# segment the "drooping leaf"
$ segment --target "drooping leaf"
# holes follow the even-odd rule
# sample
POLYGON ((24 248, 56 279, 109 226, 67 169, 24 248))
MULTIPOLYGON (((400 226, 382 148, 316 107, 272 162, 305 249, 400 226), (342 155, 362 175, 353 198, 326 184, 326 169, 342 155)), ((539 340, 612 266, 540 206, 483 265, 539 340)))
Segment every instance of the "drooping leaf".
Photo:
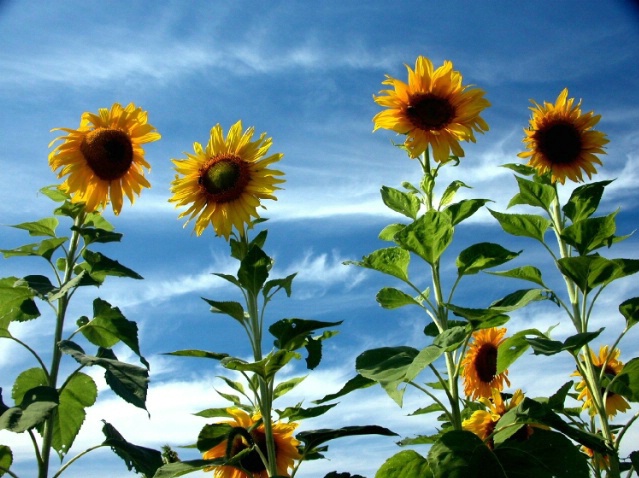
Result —
POLYGON ((34 300, 33 299, 36 295, 36 291, 24 283, 24 281, 15 277, 0 278, 0 324, 6 324, 5 329, 10 321, 27 321, 39 317, 40 313, 34 300))
POLYGON ((617 212, 604 217, 591 217, 577 221, 563 230, 561 235, 562 239, 572 246, 583 256, 599 248, 611 245, 616 229, 615 219, 617 212))
POLYGON ((462 307, 451 304, 446 304, 446 307, 456 315, 465 319, 471 324, 474 329, 482 329, 500 326, 504 324, 509 320, 509 316, 496 309, 488 308, 490 309, 468 308, 462 307))
POLYGON ((385 241, 394 242, 394 236, 406 226, 403 224, 391 224, 387 226, 379 233, 378 238, 385 241))
POLYGON ((99 349, 99 356, 93 356, 85 354, 83 349, 72 341, 64 340, 57 344, 62 352, 71 356, 79 363, 86 366, 90 366, 97 365, 102 367, 106 370, 105 375, 106 382, 115 393, 126 401, 138 407, 146 410, 146 396, 148 388, 149 376, 148 369, 134 365, 118 361, 113 352, 107 349, 99 349))
POLYGON ((142 279, 144 278, 131 269, 124 266, 117 261, 109 258, 98 252, 94 252, 87 249, 81 254, 85 261, 86 262, 80 265, 95 279, 101 283, 107 276, 126 277, 136 279, 142 279))
POLYGON ((52 446, 61 458, 67 454, 82 426, 86 415, 85 409, 91 406, 95 403, 98 392, 97 387, 92 378, 85 374, 77 372, 67 381, 59 396, 59 405, 54 416, 52 446))
POLYGON ((391 287, 384 287, 377 293, 376 298, 377 302, 385 309, 393 309, 408 305, 420 305, 419 302, 409 295, 398 289, 391 287))
POLYGON ((356 390, 371 387, 377 383, 375 380, 364 377, 358 373, 356 376, 348 380, 344 385, 337 393, 329 394, 320 399, 312 401, 314 403, 319 404, 334 400, 341 397, 346 395, 351 392, 356 390))
POLYGON ((201 471, 211 467, 224 465, 226 461, 222 458, 211 460, 205 460, 201 459, 182 461, 166 464, 160 467, 153 476, 153 478, 175 478, 198 471, 201 471))
POLYGON ((579 333, 569 337, 562 342, 543 337, 531 338, 525 338, 533 349, 534 355, 553 355, 563 351, 567 351, 575 355, 583 346, 596 338, 603 331, 603 327, 597 331, 593 332, 587 332, 579 333))
POLYGON ((548 399, 547 405, 553 410, 558 411, 563 411, 566 398, 568 394, 574 385, 574 381, 568 381, 559 389, 552 395, 548 399))
POLYGON ((0 430, 8 430, 16 433, 20 433, 33 428, 44 422, 58 405, 58 394, 56 390, 47 386, 38 386, 25 392, 20 405, 12 407, 7 407, 2 401, 0 395, 0 430))
POLYGON ((58 219, 54 217, 50 217, 48 218, 44 218, 37 221, 31 222, 27 222, 11 226, 12 227, 28 231, 30 236, 46 236, 54 238, 56 237, 55 231, 59 223, 58 219))
POLYGON ((139 473, 148 478, 156 476, 156 472, 163 464, 162 453, 157 450, 135 445, 127 441, 111 424, 105 422, 102 431, 106 438, 103 444, 110 447, 125 463, 129 471, 134 470, 139 473))
POLYGON ((201 430, 198 436, 197 443, 197 447, 200 452, 205 452, 226 440, 232 429, 231 425, 227 423, 206 424, 201 430))
POLYGON ((240 267, 237 274, 237 278, 244 288, 254 294, 259 292, 268 277, 272 262, 271 258, 258 246, 254 244, 248 251, 245 257, 241 260, 240 267))
POLYGON ((191 357, 204 358, 216 360, 222 360, 230 355, 223 353, 212 352, 194 349, 185 349, 182 350, 165 353, 165 355, 170 355, 187 357, 191 357))
POLYGON ((497 244, 484 242, 482 243, 474 244, 460 252, 459 256, 457 257, 456 264, 459 276, 475 274, 483 270, 500 265, 513 259, 518 256, 521 252, 513 252, 508 250, 497 244))
POLYGON ((385 461, 376 473, 375 478, 433 478, 434 476, 431 471, 428 461, 422 456, 414 450, 404 450, 394 455, 385 461))
POLYGON ((499 276, 525 280, 528 281, 533 282, 545 288, 547 288, 543 282, 542 279, 541 271, 537 268, 533 266, 523 266, 517 268, 506 271, 486 271, 490 274, 499 276))
POLYGON ((619 305, 619 310, 621 314, 625 317, 627 326, 628 329, 635 325, 639 322, 639 297, 635 297, 627 300, 623 302, 619 305))
POLYGON ((489 209, 489 211, 498 221, 504 231, 514 236, 527 237, 538 240, 543 243, 545 234, 551 224, 549 220, 540 215, 520 214, 507 214, 494 211, 489 209))
POLYGON ((455 203, 454 203, 445 208, 444 210, 450 217, 452 226, 455 226, 471 216, 487 203, 491 201, 487 199, 466 199, 455 203))
POLYGON ((279 420, 286 419, 291 422, 297 422, 304 419, 314 418, 322 415, 337 405, 336 403, 334 404, 303 408, 300 403, 293 407, 289 407, 279 412, 279 420))
POLYGON ((631 402, 639 402, 639 358, 633 358, 624 365, 620 373, 615 377, 609 389, 613 392, 623 396, 631 402))
POLYGON ((286 350, 277 350, 270 353, 260 361, 254 362, 250 362, 234 357, 227 357, 221 360, 221 364, 226 368, 232 370, 254 373, 260 376, 266 380, 270 380, 274 377, 275 373, 283 367, 294 358, 299 358, 299 354, 286 350))
POLYGON ((375 270, 398 278, 405 282, 408 281, 408 273, 407 271, 410 260, 409 252, 399 247, 390 247, 375 251, 368 255, 363 257, 361 261, 347 261, 343 264, 350 265, 355 265, 366 268, 375 270))
POLYGON ((507 478, 496 457, 480 438, 468 431, 451 431, 443 434, 435 444, 429 449, 428 458, 434 478, 450 477, 479 478, 489 477, 496 478, 507 478))
POLYGON ((10 470, 10 468, 13 463, 13 455, 11 450, 8 446, 0 445, 0 476, 5 476, 5 470, 10 470))
POLYGON ((571 279, 582 292, 588 292, 599 286, 605 286, 616 280, 639 272, 639 260, 635 259, 608 259, 595 254, 586 256, 560 258, 557 263, 560 270, 564 275, 571 279))
POLYGON ((510 367, 530 346, 525 336, 531 335, 540 337, 544 337, 543 333, 535 329, 526 329, 506 338, 498 347, 497 360, 497 374, 501 373, 510 367))
POLYGON ((453 180, 447 187, 441 197, 440 204, 440 208, 445 206, 452 202, 456 193, 460 187, 471 188, 460 180, 453 180))
POLYGON ((511 312, 527 305, 532 302, 537 301, 544 300, 548 298, 546 290, 538 289, 523 289, 511 293, 501 299, 494 302, 490 305, 490 309, 499 312, 511 312))
POLYGON ((398 435, 385 427, 374 425, 366 426, 349 426, 336 429, 323 429, 303 431, 297 434, 296 438, 304 443, 304 447, 308 450, 316 449, 320 445, 334 439, 351 436, 371 435, 394 436, 398 435))
POLYGON ((275 338, 274 344, 278 349, 296 350, 307 344, 308 339, 310 338, 313 332, 319 329, 341 325, 342 321, 334 322, 319 321, 296 318, 282 319, 274 323, 269 327, 269 331, 275 338))
POLYGON ((395 236, 395 240, 405 249, 416 254, 427 262, 432 265, 436 262, 452 241, 454 229, 451 220, 450 215, 444 212, 439 212, 434 210, 430 210, 400 231, 395 236))
POLYGON ((400 213, 412 219, 416 219, 419 210, 421 205, 419 198, 412 193, 403 192, 396 189, 385 186, 381 187, 381 194, 384 204, 392 210, 400 213))
POLYGON ((453 351, 463 344, 471 333, 470 327, 467 325, 449 327, 436 337, 433 344, 447 352, 453 351))
POLYGON ((569 200, 562 209, 565 215, 574 223, 590 217, 597 209, 604 191, 605 187, 613 181, 607 180, 608 181, 594 182, 580 186, 574 189, 569 200))
POLYGON ((386 347, 368 350, 359 355, 356 360, 356 369, 359 374, 366 378, 374 380, 382 386, 393 400, 401 406, 403 390, 398 390, 398 386, 404 382, 408 370, 419 353, 419 351, 413 348, 404 346, 397 347, 386 347))
POLYGON ((113 232, 114 231, 95 227, 79 227, 73 226, 72 230, 78 231, 87 245, 94 243, 104 243, 119 242, 124 234, 113 232))
POLYGON ((520 204, 528 205, 541 208, 548 212, 550 206, 556 197, 555 189, 549 185, 532 181, 515 175, 519 188, 519 192, 511 200, 508 205, 508 208, 520 204))
POLYGON ((412 381, 419 373, 436 360, 446 351, 445 347, 447 343, 454 343, 460 338, 458 329, 450 334, 446 334, 440 335, 442 345, 432 344, 420 350, 406 370, 403 381, 412 381))

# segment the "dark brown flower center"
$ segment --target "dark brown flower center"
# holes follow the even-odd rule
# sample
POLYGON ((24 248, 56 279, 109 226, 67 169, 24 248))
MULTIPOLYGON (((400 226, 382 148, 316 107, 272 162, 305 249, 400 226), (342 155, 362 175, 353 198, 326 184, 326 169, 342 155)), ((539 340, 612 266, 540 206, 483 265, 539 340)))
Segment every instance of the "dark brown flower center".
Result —
POLYGON ((250 178, 249 173, 248 164, 239 157, 234 155, 225 154, 214 157, 210 160, 200 169, 198 182, 202 190, 207 196, 209 200, 220 203, 229 202, 238 198, 243 192, 250 178))
POLYGON ((455 116, 455 110, 448 99, 439 97, 429 93, 430 94, 419 94, 412 97, 406 110, 406 115, 415 127, 425 130, 440 130, 450 124, 455 116))
POLYGON ((569 122, 561 121, 551 123, 537 131, 534 136, 537 143, 537 148, 551 164, 571 164, 578 158, 582 150, 582 146, 581 135, 575 125, 569 122))
POLYGON ((485 344, 480 347, 477 353, 474 364, 477 374, 480 380, 485 383, 490 383, 495 377, 497 370, 497 348, 491 344, 485 344))
POLYGON ((89 132, 83 140, 80 146, 80 151, 86 160, 88 165, 95 174, 101 179, 106 181, 117 180, 124 176, 129 170, 133 161, 133 147, 130 137, 124 132, 120 130, 108 128, 98 128, 89 132))
MULTIPOLYGON (((246 455, 241 458, 240 463, 241 467, 252 473, 263 472, 266 468, 257 450, 253 449, 246 455)), ((264 432, 260 430, 252 430, 250 434, 256 447, 258 447, 262 454, 266 457, 267 453, 266 438, 264 432)), ((235 436, 231 450, 231 457, 236 455, 249 447, 241 436, 235 436)))

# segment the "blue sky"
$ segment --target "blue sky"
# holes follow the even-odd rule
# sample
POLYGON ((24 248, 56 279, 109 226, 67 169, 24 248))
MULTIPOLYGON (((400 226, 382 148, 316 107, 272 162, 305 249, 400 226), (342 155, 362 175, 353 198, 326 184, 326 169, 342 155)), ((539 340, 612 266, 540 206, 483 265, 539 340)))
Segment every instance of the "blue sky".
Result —
MULTIPOLYGON (((324 363, 277 406, 316 399, 336 390, 354 374, 354 358, 365 349, 389 345, 426 346, 421 330, 426 318, 408 309, 383 310, 374 302, 377 289, 394 283, 376 274, 343 265, 385 245, 376 236, 385 225, 400 220, 383 206, 378 189, 420 179, 418 166, 390 145, 395 135, 387 131, 372 132, 372 118, 380 109, 372 100, 386 74, 405 79, 404 63, 413 64, 418 54, 430 57, 436 65, 450 59, 468 82, 483 88, 492 105, 483 115, 491 129, 474 144, 465 145, 466 156, 460 168, 445 168, 440 184, 459 178, 475 188, 465 196, 492 198, 494 209, 504 211, 516 187, 511 174, 499 164, 516 162, 531 100, 552 102, 564 87, 602 117, 599 127, 611 139, 597 180, 618 178, 608 187, 603 206, 606 212, 621 208, 617 223, 622 234, 635 230, 639 216, 636 185, 639 180, 639 102, 636 91, 639 74, 639 12, 632 2, 617 0, 509 2, 366 1, 288 1, 44 2, 0 1, 0 138, 0 224, 9 225, 49 216, 52 203, 36 192, 57 180, 46 164, 53 127, 76 127, 82 112, 132 102, 149 111, 149 120, 164 137, 145 148, 152 170, 148 178, 154 186, 112 221, 124 237, 122 245, 105 247, 104 252, 140 273, 145 281, 111 280, 102 288, 76 295, 70 317, 86 314, 96 295, 121 308, 126 317, 139 323, 142 353, 151 361, 150 421, 144 411, 122 404, 106 390, 90 412, 71 454, 101 441, 100 419, 108 420, 135 444, 153 446, 190 444, 206 421, 190 415, 204 408, 226 406, 212 388, 225 389, 211 363, 165 356, 161 353, 182 348, 197 348, 245 356, 248 352, 238 324, 210 314, 201 296, 217 300, 232 300, 233 292, 210 272, 236 272, 225 243, 210 231, 198 238, 176 218, 179 211, 167 202, 174 172, 170 158, 182 158, 195 141, 206 144, 210 128, 219 122, 225 130, 239 119, 274 138, 272 151, 285 153, 279 168, 286 173, 285 189, 266 204, 269 233, 266 251, 276 259, 274 277, 298 271, 292 299, 277 301, 270 310, 271 322, 285 316, 344 322, 337 337, 327 343, 324 363)), ((427 401, 410 393, 402 410, 377 389, 366 389, 346 398, 320 421, 304 423, 304 429, 369 424, 385 425, 404 436, 433 432, 433 417, 406 417, 427 401)), ((327 460, 305 464, 300 476, 315 478, 335 469, 372 477, 383 460, 398 451, 393 439, 369 438, 332 442, 327 460)), ((511 369, 512 384, 535 396, 554 391, 567 380, 572 367, 564 358, 531 358, 511 369)), ((447 270, 452 270, 457 251, 475 242, 491 240, 514 250, 525 249, 523 264, 543 258, 535 244, 506 237, 486 212, 459 227, 447 270)), ((99 452, 70 468, 64 477, 123 476, 125 467, 111 452, 99 452)), ((5 341, 0 342, 0 385, 7 395, 17 372, 34 365, 27 354, 5 341)), ((468 305, 484 305, 519 286, 479 277, 464 284, 468 305)), ((509 322, 509 331, 538 327, 544 330, 559 321, 551 304, 522 310, 509 322)), ((11 446, 18 462, 16 470, 28 477, 32 455, 27 438, 2 432, 0 442, 11 446)), ((16 330, 37 348, 47 348, 47 317, 16 330)), ((28 259, 0 260, 0 277, 35 273, 40 265, 28 259)), ((608 310, 637 292, 632 281, 624 281, 606 296, 608 310)), ((0 248, 13 248, 30 241, 18 231, 2 226, 0 248)), ((616 256, 638 258, 637 239, 632 237, 613 251, 616 256)), ((636 329, 626 340, 622 360, 638 353, 636 329)), ((557 338, 572 332, 563 322, 555 331, 557 338)), ((608 314, 600 314, 594 324, 608 325, 608 314)), ((183 458, 195 458, 193 451, 179 451, 183 458)))

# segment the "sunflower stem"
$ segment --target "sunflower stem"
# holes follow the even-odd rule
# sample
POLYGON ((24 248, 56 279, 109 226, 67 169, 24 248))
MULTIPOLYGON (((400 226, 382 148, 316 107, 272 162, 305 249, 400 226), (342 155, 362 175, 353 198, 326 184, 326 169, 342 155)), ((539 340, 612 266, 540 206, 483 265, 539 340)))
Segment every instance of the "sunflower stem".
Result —
MULTIPOLYGON (((67 309, 73 289, 65 293, 58 300, 52 355, 51 366, 49 370, 48 386, 57 390, 57 383, 62 353, 57 344, 62 340, 62 336, 67 309)), ((79 243, 81 238, 79 231, 86 218, 86 214, 83 210, 75 218, 69 245, 69 249, 66 255, 66 263, 64 275, 62 281, 59 285, 60 289, 66 285, 72 278, 74 269, 78 258, 77 253, 79 243)), ((39 464, 39 478, 47 478, 48 472, 53 436, 53 431, 56 415, 56 411, 54 408, 44 425, 42 448, 42 458, 39 464)))

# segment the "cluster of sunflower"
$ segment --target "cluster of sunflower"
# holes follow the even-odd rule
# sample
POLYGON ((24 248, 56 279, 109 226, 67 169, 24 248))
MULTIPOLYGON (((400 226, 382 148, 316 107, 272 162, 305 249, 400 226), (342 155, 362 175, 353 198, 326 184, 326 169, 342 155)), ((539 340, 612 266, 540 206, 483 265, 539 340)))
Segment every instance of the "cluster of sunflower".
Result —
MULTIPOLYGON (((420 307, 429 319, 423 333, 433 341, 420 350, 405 346, 379 348, 363 352, 356 361, 357 376, 340 391, 317 401, 322 403, 378 382, 400 406, 408 385, 424 393, 431 403, 416 415, 439 411, 442 424, 435 433, 401 441, 406 445, 432 444, 426 457, 407 449, 387 459, 376 477, 457 476, 555 476, 620 476, 621 471, 639 471, 639 451, 620 458, 620 442, 638 415, 619 425, 609 421, 639 399, 639 358, 622 364, 617 344, 639 320, 639 297, 626 300, 618 309, 627 322, 612 346, 602 346, 596 355, 590 344, 603 332, 588 330, 594 302, 609 283, 639 271, 638 260, 604 258, 594 251, 624 239, 615 235, 614 215, 593 217, 608 180, 577 187, 565 205, 559 203, 558 184, 592 178, 608 139, 594 128, 601 117, 582 110, 565 88, 554 103, 535 104, 524 140, 526 151, 518 154, 529 163, 505 165, 518 174, 519 193, 510 203, 541 208, 547 215, 491 213, 506 233, 540 242, 550 253, 566 285, 567 300, 545 285, 539 269, 529 265, 490 274, 532 282, 538 288, 517 290, 483 308, 461 306, 455 295, 462 280, 510 261, 520 255, 488 241, 468 246, 456 258, 457 275, 448 289, 441 265, 457 226, 484 207, 489 199, 453 199, 464 183, 456 179, 439 196, 435 195, 440 168, 459 166, 465 154, 460 142, 476 141, 475 135, 490 129, 480 114, 490 105, 482 89, 463 85, 461 75, 448 60, 436 69, 430 60, 420 55, 405 82, 388 76, 375 102, 385 108, 373 118, 375 129, 389 129, 405 137, 399 147, 419 163, 424 177, 418 187, 404 182, 404 190, 382 187, 383 203, 409 220, 389 225, 378 236, 391 244, 351 264, 381 272, 401 281, 404 288, 384 287, 376 299, 387 310, 409 305, 420 307), (579 383, 568 382, 548 399, 529 399, 520 388, 508 395, 508 368, 530 347, 536 355, 572 354, 579 383), (562 342, 533 328, 506 337, 510 313, 539 300, 549 300, 563 308, 577 332, 562 342), (431 274, 427 287, 408 273, 411 256, 424 261, 431 274), (553 230, 559 250, 554 253, 544 240, 547 230, 553 230), (428 369, 437 381, 423 384, 416 378, 428 369), (569 396, 583 403, 580 411, 564 405, 569 396), (560 459, 547 459, 550 447, 560 459)), ((168 478, 199 470, 212 471, 217 478, 256 478, 294 476, 302 459, 321 456, 326 441, 343 436, 393 433, 380 427, 351 427, 294 434, 298 420, 319 415, 334 405, 303 409, 300 404, 279 414, 287 421, 273 419, 273 401, 300 382, 299 378, 277 385, 274 374, 307 348, 309 370, 319 364, 318 348, 332 331, 314 337, 314 331, 340 324, 284 318, 269 327, 277 349, 263 354, 264 308, 280 289, 290 296, 293 277, 269 279, 272 260, 263 250, 267 230, 250 237, 264 199, 275 200, 284 173, 270 168, 283 154, 269 154, 272 140, 237 121, 225 135, 219 123, 213 127, 206 147, 196 142, 186 158, 172 160, 176 170, 170 201, 185 209, 179 216, 195 221, 195 232, 199 237, 209 226, 230 245, 231 255, 241 263, 236 275, 217 274, 237 287, 246 302, 206 300, 212 312, 226 314, 242 325, 252 349, 253 363, 221 353, 196 350, 176 351, 173 355, 213 359, 243 377, 245 382, 224 381, 248 400, 248 405, 230 395, 233 407, 203 411, 203 416, 227 418, 204 427, 196 443, 204 459, 181 463, 173 452, 163 454, 130 444, 109 427, 105 443, 144 475, 168 478)), ((117 376, 116 357, 105 350, 121 340, 140 353, 122 327, 123 315, 94 302, 95 318, 108 333, 104 335, 87 319, 78 321, 79 331, 100 349, 96 357, 86 355, 78 345, 62 338, 66 308, 77 286, 99 285, 106 275, 135 276, 119 264, 87 250, 89 243, 120 240, 98 217, 110 204, 116 217, 122 211, 124 195, 132 203, 149 184, 144 171, 150 169, 141 146, 161 138, 140 107, 117 105, 82 115, 78 129, 67 129, 49 156, 49 165, 64 181, 58 188, 66 205, 56 211, 73 219, 71 242, 61 263, 50 260, 63 241, 2 252, 9 255, 39 255, 64 272, 57 287, 33 280, 2 282, 3 292, 19 288, 27 297, 0 308, 3 337, 17 340, 7 331, 10 320, 25 320, 25 302, 36 297, 58 303, 54 358, 49 368, 38 358, 44 372, 41 382, 29 377, 29 385, 47 388, 47 410, 28 407, 42 400, 22 382, 18 388, 24 401, 8 408, 0 401, 3 427, 16 431, 38 429, 44 440, 36 449, 41 478, 47 477, 51 447, 63 457, 76 435, 60 438, 55 414, 64 412, 65 386, 57 383, 62 351, 84 366, 98 364, 117 376)), ((146 391, 145 370, 137 383, 144 391, 128 390, 127 400, 143 407, 146 391)), ((0 473, 11 472, 6 447, 0 447, 0 473)), ((28 223, 18 227, 41 233, 44 224, 28 223)), ((82 402, 82 412, 92 401, 82 402)))

